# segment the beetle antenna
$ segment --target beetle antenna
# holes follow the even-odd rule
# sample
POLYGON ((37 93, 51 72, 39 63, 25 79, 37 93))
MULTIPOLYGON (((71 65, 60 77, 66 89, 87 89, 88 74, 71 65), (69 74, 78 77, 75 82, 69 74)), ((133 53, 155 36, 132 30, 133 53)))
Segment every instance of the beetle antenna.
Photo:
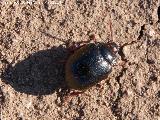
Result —
POLYGON ((112 24, 112 20, 111 22, 112 18, 111 13, 110 15, 109 25, 110 27, 110 41, 109 39, 110 42, 113 41, 113 37, 112 24))

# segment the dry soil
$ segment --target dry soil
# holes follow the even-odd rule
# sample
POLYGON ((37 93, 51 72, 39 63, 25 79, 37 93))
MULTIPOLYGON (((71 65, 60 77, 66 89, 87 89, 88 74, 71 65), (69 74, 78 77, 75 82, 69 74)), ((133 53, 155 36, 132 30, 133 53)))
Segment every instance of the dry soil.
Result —
POLYGON ((160 0, 62 0, 58 1, 54 0, 0 0, 0 88, 1 120, 160 120, 160 0), (91 34, 95 34, 97 42, 105 42, 112 40, 118 44, 120 48, 119 53, 119 58, 110 75, 106 79, 101 82, 101 88, 95 86, 89 89, 83 94, 70 98, 64 97, 68 92, 65 81, 64 74, 64 64, 60 63, 61 60, 66 60, 69 54, 66 43, 70 43, 88 40, 91 34), (113 30, 113 38, 109 36, 113 30), (112 31, 110 28, 110 23, 112 26, 112 31))

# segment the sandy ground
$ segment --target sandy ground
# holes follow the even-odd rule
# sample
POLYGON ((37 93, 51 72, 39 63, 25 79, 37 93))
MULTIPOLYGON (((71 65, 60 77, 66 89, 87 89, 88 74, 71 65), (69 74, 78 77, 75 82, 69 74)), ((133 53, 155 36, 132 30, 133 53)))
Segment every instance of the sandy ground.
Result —
POLYGON ((1 120, 160 120, 160 1, 156 0, 70 0, 63 0, 59 1, 53 0, 33 0, 33 2, 26 4, 27 1, 19 3, 15 3, 16 0, 1 0, 0 3, 0 88, 1 120), (124 61, 124 66, 118 64, 114 66, 111 74, 101 83, 102 89, 97 86, 88 89, 85 93, 75 97, 65 102, 64 97, 67 91, 64 87, 66 85, 64 77, 64 65, 56 62, 67 59, 68 55, 67 47, 64 43, 68 41, 71 43, 81 41, 88 41, 90 33, 95 35, 98 42, 106 42, 111 39, 109 26, 110 20, 112 24, 113 36, 113 41, 117 43, 120 47, 119 56, 119 61, 124 61))

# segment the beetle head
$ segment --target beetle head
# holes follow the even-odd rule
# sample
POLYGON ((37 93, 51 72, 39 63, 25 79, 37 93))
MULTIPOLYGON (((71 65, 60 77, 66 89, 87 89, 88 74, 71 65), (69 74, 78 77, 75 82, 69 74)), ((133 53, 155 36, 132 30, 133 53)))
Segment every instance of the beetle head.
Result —
POLYGON ((114 64, 116 62, 118 50, 119 49, 117 44, 115 43, 108 43, 106 44, 101 46, 100 49, 102 55, 110 64, 114 64))
POLYGON ((107 45, 108 47, 111 51, 112 52, 115 54, 118 53, 119 49, 118 45, 116 43, 112 42, 113 43, 108 43, 107 45))

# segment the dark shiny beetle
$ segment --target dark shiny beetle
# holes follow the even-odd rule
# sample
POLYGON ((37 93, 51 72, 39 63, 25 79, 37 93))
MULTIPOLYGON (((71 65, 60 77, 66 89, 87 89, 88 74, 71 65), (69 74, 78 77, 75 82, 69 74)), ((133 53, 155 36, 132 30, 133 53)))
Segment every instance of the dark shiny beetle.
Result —
POLYGON ((78 49, 71 55, 67 61, 65 68, 65 76, 66 82, 67 82, 69 87, 78 90, 84 90, 94 85, 95 85, 102 80, 106 78, 111 71, 112 70, 112 66, 115 62, 117 58, 117 56, 118 46, 114 43, 89 43, 91 44, 87 44, 78 49))

